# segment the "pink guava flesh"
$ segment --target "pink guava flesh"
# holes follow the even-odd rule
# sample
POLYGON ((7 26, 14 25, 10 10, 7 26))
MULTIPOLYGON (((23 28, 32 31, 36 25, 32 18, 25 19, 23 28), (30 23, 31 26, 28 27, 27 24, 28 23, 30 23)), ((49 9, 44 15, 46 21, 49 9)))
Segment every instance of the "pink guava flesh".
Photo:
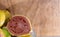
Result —
POLYGON ((26 17, 20 16, 16 16, 10 19, 12 20, 9 21, 7 25, 8 31, 14 35, 22 35, 27 34, 31 31, 30 24, 26 17))

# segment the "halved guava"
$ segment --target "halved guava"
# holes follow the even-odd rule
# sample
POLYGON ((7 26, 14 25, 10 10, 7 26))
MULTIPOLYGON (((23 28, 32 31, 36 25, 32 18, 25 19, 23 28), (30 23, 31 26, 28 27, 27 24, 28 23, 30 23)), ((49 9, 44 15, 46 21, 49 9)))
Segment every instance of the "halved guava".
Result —
POLYGON ((7 28, 10 33, 15 36, 28 34, 31 30, 30 23, 28 19, 26 17, 22 16, 15 16, 11 18, 7 25, 7 28))

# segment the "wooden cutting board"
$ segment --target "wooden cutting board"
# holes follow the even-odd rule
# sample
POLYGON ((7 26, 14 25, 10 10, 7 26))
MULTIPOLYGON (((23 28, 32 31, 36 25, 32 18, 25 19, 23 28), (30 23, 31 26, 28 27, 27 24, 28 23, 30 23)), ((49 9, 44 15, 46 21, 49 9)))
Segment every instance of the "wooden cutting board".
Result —
POLYGON ((37 37, 40 37, 42 35, 53 36, 60 35, 60 28, 59 30, 60 26, 60 6, 59 8, 60 4, 60 0, 0 0, 0 9, 8 9, 14 17, 14 15, 23 15, 29 18, 32 24, 31 24, 36 33, 37 37))

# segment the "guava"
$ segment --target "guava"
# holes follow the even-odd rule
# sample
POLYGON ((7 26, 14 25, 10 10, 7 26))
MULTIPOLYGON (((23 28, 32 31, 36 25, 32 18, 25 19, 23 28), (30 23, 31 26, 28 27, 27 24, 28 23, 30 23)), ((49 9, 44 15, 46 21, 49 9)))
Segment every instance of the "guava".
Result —
POLYGON ((11 36, 7 29, 3 27, 2 29, 5 36, 6 37, 11 37, 11 36))
POLYGON ((5 15, 4 11, 1 11, 0 9, 0 28, 2 26, 5 21, 6 17, 5 19, 5 15))
POLYGON ((0 27, 3 26, 3 25, 6 21, 6 24, 9 20, 11 16, 12 15, 8 12, 10 11, 4 10, 0 10, 0 27))
POLYGON ((26 17, 22 16, 14 16, 14 18, 13 16, 7 24, 7 28, 10 33, 14 36, 23 35, 30 33, 31 29, 29 21, 26 17))

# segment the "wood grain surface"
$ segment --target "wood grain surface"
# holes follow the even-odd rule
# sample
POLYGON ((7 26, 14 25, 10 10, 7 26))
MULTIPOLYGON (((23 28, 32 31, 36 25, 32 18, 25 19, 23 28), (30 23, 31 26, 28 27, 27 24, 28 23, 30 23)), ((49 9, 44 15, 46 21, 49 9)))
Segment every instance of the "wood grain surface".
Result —
POLYGON ((8 9, 11 13, 13 15, 23 15, 29 18, 32 24, 31 24, 36 33, 37 37, 44 36, 42 35, 47 36, 55 36, 60 35, 60 0, 0 0, 0 9, 8 9))

